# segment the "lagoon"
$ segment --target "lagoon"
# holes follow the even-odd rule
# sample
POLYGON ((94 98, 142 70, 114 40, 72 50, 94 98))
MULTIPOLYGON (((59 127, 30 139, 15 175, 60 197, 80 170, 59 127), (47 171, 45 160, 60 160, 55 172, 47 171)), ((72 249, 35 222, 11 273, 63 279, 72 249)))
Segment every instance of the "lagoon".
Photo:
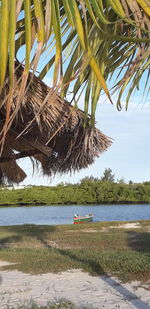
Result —
POLYGON ((73 224, 73 217, 75 213, 82 215, 90 213, 94 214, 94 222, 101 221, 128 221, 144 219, 150 219, 150 204, 122 204, 120 205, 69 205, 49 206, 11 207, 4 207, 0 208, 0 226, 29 224, 44 225, 73 224))

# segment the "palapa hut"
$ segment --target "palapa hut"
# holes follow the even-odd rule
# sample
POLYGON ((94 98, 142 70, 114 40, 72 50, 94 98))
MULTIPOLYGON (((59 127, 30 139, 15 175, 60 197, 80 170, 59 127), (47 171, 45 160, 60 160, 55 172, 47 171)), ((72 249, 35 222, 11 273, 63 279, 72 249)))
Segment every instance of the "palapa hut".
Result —
MULTIPOLYGON (((17 159, 25 157, 30 157, 37 167, 40 166, 44 175, 50 176, 59 173, 69 172, 79 170, 86 167, 94 162, 95 157, 97 157, 111 145, 112 141, 97 129, 90 126, 90 116, 86 121, 85 127, 85 116, 82 111, 72 106, 66 101, 60 97, 54 89, 50 88, 37 77, 31 73, 29 73, 27 90, 21 102, 21 108, 17 106, 17 99, 19 91, 23 69, 23 66, 17 63, 15 75, 15 89, 13 97, 12 113, 16 115, 12 122, 10 117, 9 127, 1 153, 0 160, 0 182, 6 181, 9 183, 19 183, 25 179, 26 173, 18 166, 17 159)), ((5 98, 7 97, 9 88, 9 79, 5 78, 5 83, 0 98, 0 119, 1 133, 4 126, 6 115, 5 98)))

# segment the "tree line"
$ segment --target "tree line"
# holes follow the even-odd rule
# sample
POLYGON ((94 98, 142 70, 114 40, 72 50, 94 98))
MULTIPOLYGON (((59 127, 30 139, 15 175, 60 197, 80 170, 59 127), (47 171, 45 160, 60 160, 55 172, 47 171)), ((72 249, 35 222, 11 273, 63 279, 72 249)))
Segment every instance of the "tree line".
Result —
POLYGON ((92 177, 86 177, 81 180, 80 183, 75 184, 71 184, 61 183, 56 186, 37 186, 27 187, 23 189, 16 189, 8 190, 7 187, 1 187, 0 192, 0 205, 58 205, 65 204, 63 205, 78 204, 101 204, 118 203, 116 204, 125 203, 150 203, 150 182, 136 183, 131 181, 125 184, 124 179, 120 179, 116 183, 114 175, 110 169, 105 169, 103 176, 100 179, 92 177))

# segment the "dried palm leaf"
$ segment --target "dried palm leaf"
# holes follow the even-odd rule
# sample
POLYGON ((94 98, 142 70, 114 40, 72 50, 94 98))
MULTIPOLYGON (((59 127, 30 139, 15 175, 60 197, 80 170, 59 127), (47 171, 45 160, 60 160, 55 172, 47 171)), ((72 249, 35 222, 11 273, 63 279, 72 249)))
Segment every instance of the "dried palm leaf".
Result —
MULTIPOLYGON (((41 165, 43 174, 51 176, 57 173, 64 173, 78 170, 86 167, 93 163, 95 158, 97 157, 111 145, 112 140, 104 135, 101 131, 91 126, 91 118, 88 116, 85 127, 85 114, 80 110, 72 106, 66 101, 61 98, 53 88, 51 89, 38 78, 29 72, 28 79, 29 87, 22 103, 21 111, 17 113, 15 119, 10 119, 9 127, 0 161, 0 166, 3 176, 10 182, 18 182, 23 180, 25 175, 17 165, 16 160, 25 157, 31 157, 36 163, 41 165), (26 123, 30 124, 26 128, 26 123), (43 105, 45 98, 47 99, 43 105)), ((16 87, 13 97, 13 104, 12 106, 14 113, 17 105, 17 96, 19 96, 19 90, 21 81, 22 72, 25 69, 16 62, 15 81, 20 81, 16 83, 16 87)), ((9 92, 9 80, 6 80, 1 95, 2 103, 4 98, 9 92)), ((3 126, 3 122, 5 118, 6 109, 3 103, 0 110, 1 126, 3 126)))

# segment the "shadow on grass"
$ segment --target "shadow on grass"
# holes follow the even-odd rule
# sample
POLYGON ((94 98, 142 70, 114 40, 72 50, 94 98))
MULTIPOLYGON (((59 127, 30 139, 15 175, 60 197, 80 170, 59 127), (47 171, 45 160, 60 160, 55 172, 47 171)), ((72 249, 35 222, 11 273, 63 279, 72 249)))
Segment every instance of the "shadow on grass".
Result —
POLYGON ((84 269, 91 272, 94 275, 106 275, 105 271, 103 269, 99 264, 100 263, 95 262, 92 258, 89 258, 85 256, 86 257, 79 257, 75 254, 74 254, 69 250, 65 250, 57 249, 61 255, 66 256, 68 259, 68 257, 72 260, 73 260, 83 266, 83 270, 84 269))
MULTIPOLYGON (((81 263, 81 265, 86 264, 86 265, 88 269, 90 268, 93 274, 97 275, 101 275, 101 279, 108 285, 121 295, 121 298, 123 295, 123 301, 126 301, 133 305, 135 308, 140 309, 150 309, 150 306, 139 298, 137 295, 130 291, 120 283, 113 278, 108 275, 102 268, 100 265, 91 259, 85 258, 80 258, 78 257, 69 250, 63 250, 57 249, 61 255, 68 257, 77 262, 81 263)), ((44 241, 45 244, 47 248, 51 247, 44 241)))
POLYGON ((148 232, 141 232, 133 231, 129 231, 128 234, 128 245, 132 250, 137 251, 141 253, 150 255, 150 233, 148 232))
POLYGON ((0 239, 0 249, 12 247, 11 246, 11 244, 14 243, 20 242, 22 241, 24 237, 31 237, 38 241, 39 241, 46 246, 46 244, 44 241, 45 235, 47 232, 52 233, 56 230, 55 226, 42 226, 30 225, 26 224, 28 225, 12 226, 8 226, 7 229, 8 232, 12 233, 12 235, 0 239))

